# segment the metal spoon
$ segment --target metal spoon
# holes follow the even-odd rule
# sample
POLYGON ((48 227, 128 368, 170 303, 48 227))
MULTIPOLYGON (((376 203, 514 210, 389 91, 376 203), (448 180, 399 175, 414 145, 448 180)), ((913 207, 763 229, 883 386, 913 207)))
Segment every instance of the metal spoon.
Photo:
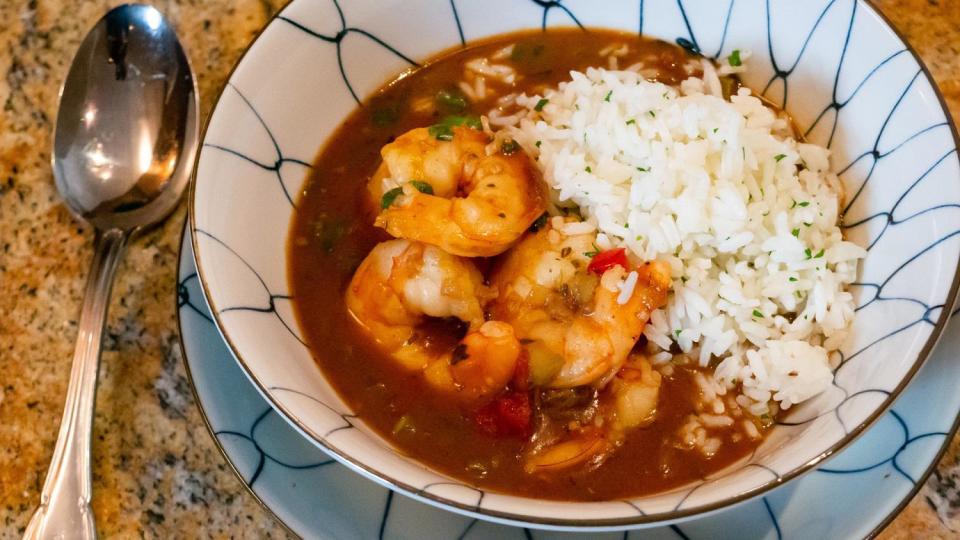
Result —
POLYGON ((91 434, 102 332, 115 270, 131 235, 162 220, 175 208, 188 180, 196 152, 198 135, 198 95, 190 65, 175 34, 161 14, 149 5, 123 5, 108 12, 87 35, 76 55, 61 92, 52 160, 56 185, 72 213, 96 228, 96 248, 86 286, 66 402, 53 457, 43 486, 40 505, 26 528, 25 539, 69 538, 96 539, 95 521, 91 507, 91 434))

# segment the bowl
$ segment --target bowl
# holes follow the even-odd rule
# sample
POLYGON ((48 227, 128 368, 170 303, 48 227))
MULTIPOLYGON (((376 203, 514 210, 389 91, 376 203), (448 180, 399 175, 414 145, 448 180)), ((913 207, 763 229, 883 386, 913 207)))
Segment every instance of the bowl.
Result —
POLYGON ((934 84, 915 54, 871 5, 862 1, 769 3, 761 0, 663 2, 503 0, 480 2, 449 0, 374 1, 294 0, 275 16, 238 63, 209 118, 196 167, 190 207, 192 238, 203 288, 219 328, 240 365, 271 404, 311 440, 358 473, 417 499, 478 518, 544 528, 613 529, 661 523, 724 508, 775 488, 809 470, 851 442, 889 407, 931 352, 946 322, 957 290, 960 243, 960 179, 955 130, 934 84), (312 160, 338 125, 364 98, 396 74, 445 49, 464 46, 477 38, 523 29, 573 25, 621 29, 676 42, 710 57, 722 57, 737 49, 753 51, 745 83, 791 113, 807 139, 829 146, 846 190, 846 236, 869 249, 853 289, 858 309, 830 389, 791 411, 749 459, 681 489, 633 499, 596 502, 551 501, 488 492, 443 475, 401 454, 358 419, 326 380, 300 334, 291 305, 286 264, 287 235, 299 192, 312 160))

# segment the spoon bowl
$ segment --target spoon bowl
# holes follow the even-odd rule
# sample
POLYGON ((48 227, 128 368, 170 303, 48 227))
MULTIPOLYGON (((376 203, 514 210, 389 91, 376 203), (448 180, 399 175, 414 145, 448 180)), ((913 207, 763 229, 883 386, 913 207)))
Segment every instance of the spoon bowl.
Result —
POLYGON ((155 223, 173 210, 189 178, 189 168, 179 165, 192 163, 197 141, 197 93, 188 60, 173 30, 155 8, 144 5, 123 5, 109 12, 87 35, 76 55, 63 87, 54 135, 53 168, 57 187, 72 213, 100 229, 120 228, 125 230, 155 223))
POLYGON ((189 62, 175 34, 159 11, 150 6, 130 4, 111 9, 94 27, 81 44, 62 87, 51 161, 56 184, 70 212, 96 229, 95 251, 87 281, 64 411, 54 452, 41 493, 40 505, 25 530, 25 539, 97 538, 92 508, 91 435, 101 340, 114 274, 131 234, 158 223, 175 209, 189 178, 198 140, 198 94, 189 62))

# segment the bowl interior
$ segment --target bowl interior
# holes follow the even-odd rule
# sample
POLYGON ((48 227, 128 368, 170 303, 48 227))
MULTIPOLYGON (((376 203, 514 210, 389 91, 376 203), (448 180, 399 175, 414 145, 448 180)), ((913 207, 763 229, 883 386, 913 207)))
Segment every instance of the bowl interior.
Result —
POLYGON ((211 115, 197 164, 192 200, 193 241, 203 286, 219 326, 237 358, 268 400, 310 437, 352 468, 429 502, 487 518, 555 526, 616 526, 675 519, 737 502, 803 472, 850 441, 892 401, 929 353, 952 305, 960 246, 960 173, 953 130, 934 87, 912 53, 871 7, 858 1, 769 3, 762 0, 662 2, 568 0, 561 2, 490 0, 482 3, 451 0, 372 1, 294 0, 271 22, 237 66, 211 115), (791 113, 810 140, 829 146, 846 191, 845 231, 849 238, 870 249, 854 291, 858 310, 830 390, 792 411, 748 461, 680 490, 626 501, 579 503, 545 501, 484 492, 437 473, 401 455, 354 416, 323 377, 303 340, 292 311, 286 272, 286 238, 300 187, 323 142, 360 101, 393 75, 442 50, 511 30, 570 25, 614 28, 692 44, 708 57, 721 57, 736 49, 752 51, 745 83, 791 113))

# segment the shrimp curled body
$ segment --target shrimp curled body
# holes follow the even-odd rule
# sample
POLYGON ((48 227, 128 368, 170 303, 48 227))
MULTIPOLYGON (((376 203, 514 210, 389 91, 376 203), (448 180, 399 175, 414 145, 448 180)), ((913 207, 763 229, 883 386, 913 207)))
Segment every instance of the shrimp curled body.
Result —
POLYGON ((559 388, 592 384, 602 388, 619 370, 639 338, 651 313, 665 304, 671 281, 667 263, 656 261, 644 264, 632 272, 618 265, 605 269, 600 275, 587 269, 595 246, 596 232, 575 232, 584 225, 555 216, 542 230, 528 236, 509 252, 491 280, 501 293, 491 306, 493 317, 513 325, 519 337, 528 342, 532 372, 539 375, 540 385, 559 388))
POLYGON ((594 412, 593 422, 581 422, 573 428, 569 427, 559 434, 542 433, 524 455, 524 469, 531 473, 555 471, 576 466, 595 468, 607 459, 624 443, 626 435, 629 431, 649 425, 654 420, 658 405, 662 380, 660 373, 655 372, 647 359, 637 355, 631 355, 607 387, 594 412))
POLYGON ((491 295, 479 271, 470 260, 453 255, 430 245, 398 239, 377 244, 362 262, 352 279, 346 294, 346 305, 352 316, 371 336, 380 348, 409 370, 422 372, 427 382, 442 391, 454 392, 468 400, 484 397, 503 389, 512 377, 521 347, 509 324, 484 320, 483 305, 491 295), (467 334, 454 350, 436 351, 418 337, 417 327, 429 317, 459 319, 470 326, 467 334))
POLYGON ((545 188, 539 174, 527 155, 520 151, 487 153, 487 134, 465 127, 453 127, 450 140, 438 140, 425 128, 412 129, 381 149, 383 163, 368 183, 368 191, 381 210, 374 223, 395 237, 414 240, 437 246, 452 254, 467 257, 488 257, 497 255, 508 249, 544 211, 546 206, 545 188), (391 190, 402 190, 389 198, 384 197, 391 190))

